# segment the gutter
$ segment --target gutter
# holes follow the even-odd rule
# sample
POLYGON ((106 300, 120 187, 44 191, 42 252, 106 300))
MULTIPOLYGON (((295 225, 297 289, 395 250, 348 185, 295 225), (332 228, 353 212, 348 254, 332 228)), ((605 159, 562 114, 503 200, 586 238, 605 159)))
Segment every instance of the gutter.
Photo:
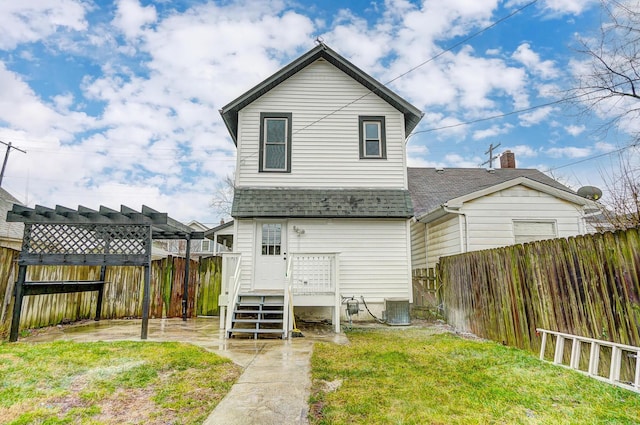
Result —
POLYGON ((442 209, 447 213, 455 214, 463 216, 464 220, 464 232, 460 229, 461 238, 464 236, 464 241, 461 239, 460 242, 460 248, 463 253, 469 252, 469 246, 468 227, 468 223, 466 214, 458 210, 459 209, 453 210, 448 208, 446 204, 442 204, 442 209))
POLYGON ((469 252, 468 222, 466 214, 462 212, 457 209, 450 209, 447 203, 440 205, 440 208, 432 210, 420 216, 415 218, 417 222, 427 224, 438 219, 443 217, 447 214, 455 214, 460 215, 464 217, 464 232, 460 228, 460 233, 461 237, 460 242, 460 248, 461 252, 469 252), (462 236, 464 236, 464 241, 462 240, 462 236))

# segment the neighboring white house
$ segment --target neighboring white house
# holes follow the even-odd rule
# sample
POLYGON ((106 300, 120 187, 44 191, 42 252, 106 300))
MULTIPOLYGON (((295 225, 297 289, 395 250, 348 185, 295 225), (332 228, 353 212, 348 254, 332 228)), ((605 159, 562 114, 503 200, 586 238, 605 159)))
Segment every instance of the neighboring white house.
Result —
POLYGON ((492 170, 478 168, 466 169, 408 168, 409 185, 415 212, 415 219, 411 226, 412 238, 412 265, 413 269, 434 267, 440 257, 466 252, 499 247, 538 240, 572 236, 587 233, 585 218, 589 213, 598 210, 594 202, 578 196, 575 192, 539 171, 534 169, 503 168, 492 170))
MULTIPOLYGON (((194 240, 190 241, 190 258, 195 260, 201 257, 211 256, 215 254, 215 245, 213 241, 208 239, 203 239, 201 240, 194 240)), ((163 249, 168 255, 180 257, 185 257, 187 240, 168 240, 166 241, 162 241, 156 244, 159 253, 163 249)), ((197 221, 194 220, 186 224, 192 229, 200 232, 204 232, 210 230, 205 225, 197 221)))
POLYGON ((6 222, 7 212, 12 209, 14 204, 25 205, 8 192, 0 187, 0 246, 20 250, 22 249, 22 243, 24 228, 24 223, 6 222))
POLYGON ((332 318, 330 307, 334 309, 333 321, 341 297, 363 297, 374 313, 381 314, 385 299, 398 297, 410 300, 412 296, 410 253, 410 219, 413 213, 407 185, 405 139, 422 118, 420 111, 325 45, 320 44, 224 107, 220 112, 237 147, 236 185, 232 214, 234 221, 234 252, 240 255, 239 287, 241 292, 258 291, 283 291, 288 284, 292 285, 293 302, 296 306, 296 316, 332 318))
POLYGON ((233 244, 234 224, 233 220, 226 222, 222 221, 220 225, 210 229, 204 232, 205 238, 211 240, 213 244, 213 255, 219 255, 225 252, 231 252, 233 249, 233 244))

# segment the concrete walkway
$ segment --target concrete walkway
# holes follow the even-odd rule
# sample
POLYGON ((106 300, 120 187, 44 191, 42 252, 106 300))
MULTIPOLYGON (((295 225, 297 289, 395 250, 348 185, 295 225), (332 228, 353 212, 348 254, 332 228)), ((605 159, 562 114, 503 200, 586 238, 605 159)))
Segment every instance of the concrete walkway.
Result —
POLYGON ((204 425, 231 425, 258 424, 265 425, 296 424, 307 424, 308 404, 311 384, 310 375, 310 359, 313 347, 313 342, 300 337, 289 341, 266 344, 245 369, 242 375, 232 389, 211 414, 204 425))
MULTIPOLYGON (((226 424, 261 425, 277 424, 282 425, 307 424, 308 402, 311 387, 310 362, 314 342, 321 341, 343 344, 349 342, 343 334, 335 334, 330 326, 316 326, 302 329, 304 337, 285 340, 224 339, 224 332, 219 329, 218 318, 199 318, 186 321, 179 319, 149 319, 148 341, 177 341, 194 343, 231 360, 244 368, 244 372, 227 395, 205 421, 206 425, 226 424)), ((78 325, 58 327, 20 340, 27 341, 41 341, 62 340, 87 341, 140 340, 141 320, 104 320, 99 322, 88 321, 78 325)))

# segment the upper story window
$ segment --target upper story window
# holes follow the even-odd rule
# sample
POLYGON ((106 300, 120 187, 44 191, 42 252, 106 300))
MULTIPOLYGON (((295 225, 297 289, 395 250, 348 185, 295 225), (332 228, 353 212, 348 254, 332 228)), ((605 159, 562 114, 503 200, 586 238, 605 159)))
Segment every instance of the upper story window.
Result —
POLYGON ((384 116, 359 116, 359 125, 360 157, 362 159, 386 159, 386 141, 385 118, 384 116))
POLYGON ((260 126, 260 145, 259 172, 291 172, 291 143, 292 113, 261 113, 260 116, 261 121, 260 126))

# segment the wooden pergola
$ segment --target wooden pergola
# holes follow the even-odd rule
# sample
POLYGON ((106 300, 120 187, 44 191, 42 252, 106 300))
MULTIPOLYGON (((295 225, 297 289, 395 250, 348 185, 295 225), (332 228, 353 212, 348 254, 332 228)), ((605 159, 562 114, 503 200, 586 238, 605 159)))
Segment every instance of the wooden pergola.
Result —
MULTIPOLYGON (((152 239, 183 239, 187 241, 186 259, 190 259, 190 240, 204 238, 204 232, 198 232, 162 213, 145 206, 139 212, 123 205, 119 211, 102 206, 97 210, 79 206, 77 210, 59 206, 54 209, 41 206, 30 208, 15 204, 7 214, 7 222, 24 222, 24 233, 22 247, 18 260, 19 269, 15 290, 15 299, 9 341, 17 341, 23 300, 24 295, 32 295, 98 291, 95 321, 100 319, 107 266, 144 266, 144 279, 141 339, 147 339, 150 301, 150 278, 152 247, 152 239), (27 267, 37 265, 78 266, 101 266, 100 279, 96 281, 25 281, 27 267)), ((189 275, 189 261, 186 261, 182 310, 183 321, 187 319, 187 310, 189 275)))

